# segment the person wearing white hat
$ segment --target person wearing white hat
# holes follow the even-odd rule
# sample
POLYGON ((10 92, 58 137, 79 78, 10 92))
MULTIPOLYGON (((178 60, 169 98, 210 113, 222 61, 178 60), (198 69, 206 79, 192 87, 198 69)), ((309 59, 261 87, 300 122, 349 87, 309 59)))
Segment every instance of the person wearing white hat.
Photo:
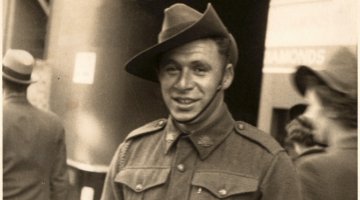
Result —
POLYGON ((140 199, 153 200, 165 199, 172 200, 201 199, 208 200, 216 199, 271 200, 296 200, 300 199, 299 187, 295 171, 291 161, 287 154, 271 136, 244 122, 235 122, 224 102, 224 92, 231 84, 234 77, 234 68, 237 64, 238 52, 236 41, 224 25, 210 3, 205 12, 201 13, 184 4, 175 4, 165 10, 163 26, 158 38, 159 42, 155 45, 137 55, 126 64, 126 70, 131 74, 150 81, 159 82, 163 99, 170 113, 169 119, 162 119, 154 121, 131 132, 120 146, 115 154, 105 181, 101 200, 136 200, 140 199))
POLYGON ((305 200, 337 200, 341 199, 352 200, 356 200, 358 192, 357 179, 357 157, 357 126, 358 116, 357 109, 358 105, 357 100, 357 59, 355 53, 346 47, 341 47, 333 53, 328 62, 324 63, 324 68, 320 70, 315 70, 307 66, 300 66, 294 75, 294 82, 296 87, 300 94, 304 96, 308 103, 304 116, 311 123, 314 128, 313 135, 316 141, 328 146, 324 153, 310 155, 303 159, 297 163, 297 169, 299 176, 303 195, 305 200))
POLYGON ((17 49, 9 49, 3 58, 3 70, 2 74, 3 80, 3 93, 4 97, 3 104, 3 200, 61 200, 66 199, 68 186, 68 182, 66 160, 66 150, 64 138, 64 128, 60 120, 54 113, 43 111, 30 104, 26 97, 28 86, 36 81, 31 79, 34 63, 34 59, 32 55, 26 51, 17 49))

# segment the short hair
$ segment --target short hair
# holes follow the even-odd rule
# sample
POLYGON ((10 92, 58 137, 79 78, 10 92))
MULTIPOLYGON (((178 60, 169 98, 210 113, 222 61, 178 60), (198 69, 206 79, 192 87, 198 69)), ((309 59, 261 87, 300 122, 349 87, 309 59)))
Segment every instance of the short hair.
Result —
POLYGON ((220 55, 224 56, 224 61, 226 65, 229 61, 230 63, 230 44, 231 42, 229 38, 227 37, 212 37, 208 39, 213 39, 218 47, 218 51, 220 54, 220 55))
POLYGON ((3 78, 3 88, 8 89, 8 90, 20 93, 21 92, 26 92, 27 89, 30 84, 22 84, 11 81, 5 78, 3 78))
POLYGON ((335 116, 329 116, 329 118, 337 122, 345 128, 350 129, 357 129, 357 108, 358 106, 357 97, 350 96, 345 93, 335 90, 331 88, 324 82, 315 77, 308 77, 307 82, 308 88, 312 88, 317 95, 325 111, 335 112, 335 116))

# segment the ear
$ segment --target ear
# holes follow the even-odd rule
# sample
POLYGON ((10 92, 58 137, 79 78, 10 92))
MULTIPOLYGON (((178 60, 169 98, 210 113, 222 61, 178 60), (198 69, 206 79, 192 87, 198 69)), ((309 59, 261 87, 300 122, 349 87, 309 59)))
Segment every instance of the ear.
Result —
POLYGON ((231 84, 234 78, 234 68, 232 64, 230 63, 228 63, 225 68, 223 75, 222 84, 222 89, 224 90, 230 87, 231 84))

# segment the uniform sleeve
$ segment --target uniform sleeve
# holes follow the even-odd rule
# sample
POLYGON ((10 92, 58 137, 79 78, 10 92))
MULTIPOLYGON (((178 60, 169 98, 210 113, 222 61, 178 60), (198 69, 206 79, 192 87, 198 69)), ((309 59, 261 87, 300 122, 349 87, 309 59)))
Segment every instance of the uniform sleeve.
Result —
POLYGON ((293 164, 287 154, 283 150, 274 157, 269 168, 268 169, 264 178, 260 186, 262 195, 261 200, 298 200, 302 199, 300 189, 299 181, 293 164))
POLYGON ((57 152, 56 157, 54 160, 55 161, 53 165, 50 183, 51 196, 51 200, 63 200, 67 198, 68 190, 68 178, 66 160, 66 155, 65 136, 64 129, 62 129, 62 131, 57 140, 56 144, 57 148, 57 152))
POLYGON ((122 188, 119 184, 114 181, 119 169, 119 164, 121 157, 121 149, 123 148, 124 144, 124 143, 120 145, 115 153, 110 165, 110 167, 105 179, 104 185, 102 193, 101 200, 123 200, 122 188))

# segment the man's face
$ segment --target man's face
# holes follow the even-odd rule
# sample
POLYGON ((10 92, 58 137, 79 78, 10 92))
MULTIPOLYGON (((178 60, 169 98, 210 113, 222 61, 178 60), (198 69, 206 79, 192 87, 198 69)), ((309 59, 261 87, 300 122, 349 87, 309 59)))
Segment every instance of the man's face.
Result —
POLYGON ((315 140, 321 143, 326 144, 327 142, 327 134, 328 126, 330 122, 328 117, 327 116, 327 111, 325 111, 316 93, 313 89, 308 89, 305 94, 305 98, 308 103, 308 106, 304 114, 304 116, 308 118, 311 122, 314 128, 314 136, 315 140))
MULTIPOLYGON (((220 90, 226 89, 231 83, 223 85, 223 78, 225 75, 229 79, 229 71, 233 72, 232 66, 226 67, 232 69, 224 70, 226 64, 222 55, 219 54, 217 45, 214 40, 206 39, 197 40, 176 48, 163 55, 160 62, 159 73, 159 80, 164 101, 174 119, 181 122, 186 122, 195 119, 208 104, 212 99, 217 91, 220 90)), ((232 81, 233 73, 231 73, 230 77, 232 81)))

